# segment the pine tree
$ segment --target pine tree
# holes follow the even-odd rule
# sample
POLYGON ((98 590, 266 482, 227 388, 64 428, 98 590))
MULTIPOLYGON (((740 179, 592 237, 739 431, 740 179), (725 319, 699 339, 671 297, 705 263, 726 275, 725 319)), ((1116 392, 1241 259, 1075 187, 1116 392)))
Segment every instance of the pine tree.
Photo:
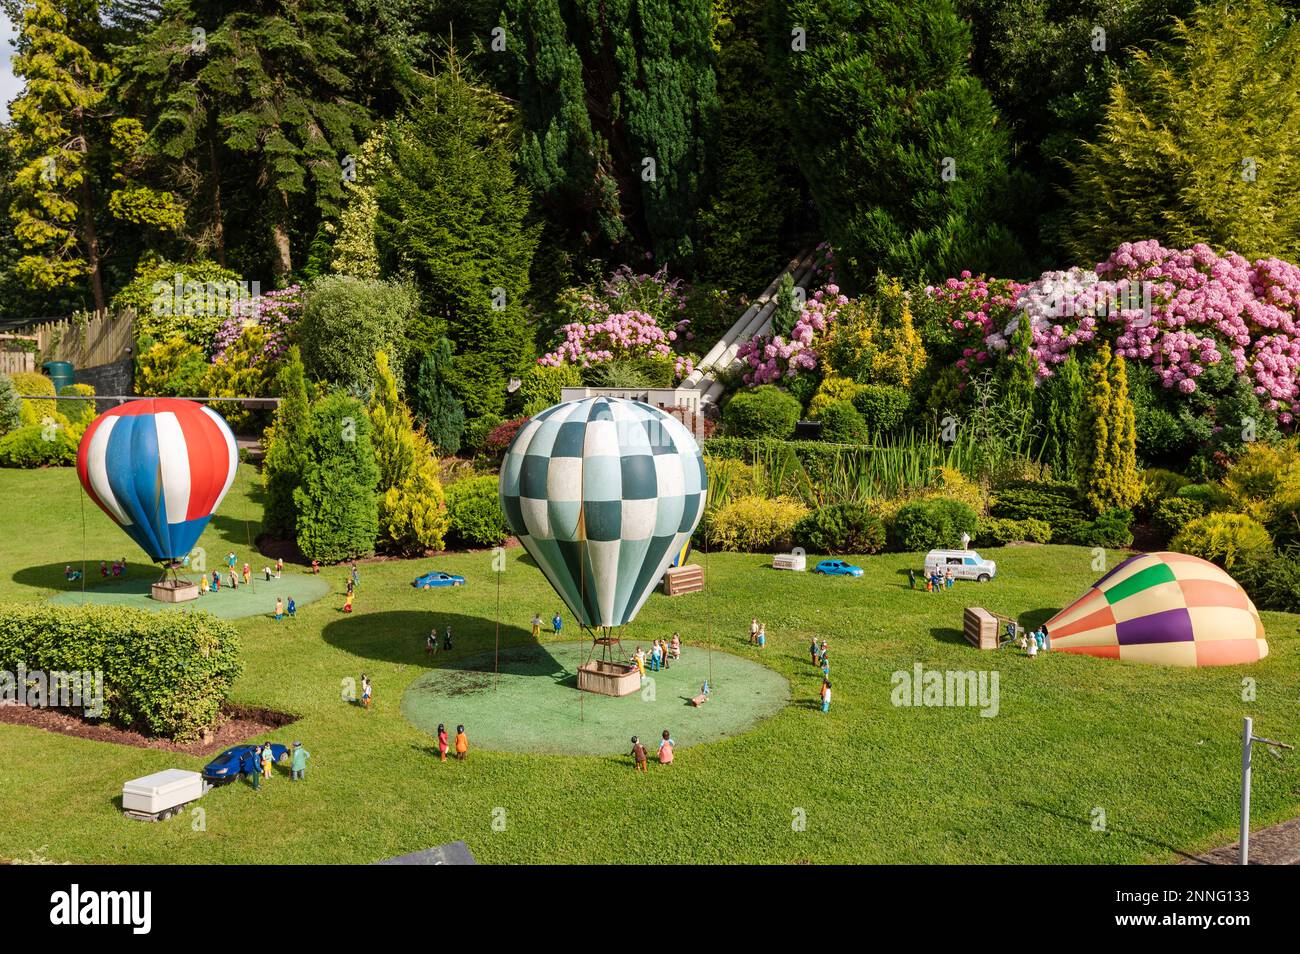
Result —
POLYGON ((997 222, 1007 206, 1009 146, 988 92, 966 69, 971 45, 969 30, 948 0, 770 0, 769 62, 784 96, 786 125, 799 144, 797 155, 847 288, 862 289, 877 270, 908 279, 924 277, 935 282, 960 270, 1017 271, 1023 254, 1013 236, 997 222), (807 49, 795 48, 803 36, 807 49))
POLYGON ((1049 378, 1044 387, 1046 408, 1042 416, 1045 421, 1045 429, 1041 459, 1050 467, 1054 479, 1066 482, 1075 482, 1077 475, 1078 449, 1078 435, 1084 407, 1084 383, 1079 363, 1074 354, 1070 354, 1058 367, 1053 377, 1049 378))
POLYGON ((1094 263, 1125 241, 1156 239, 1169 247, 1186 248, 1200 242, 1238 252, 1249 259, 1270 256, 1294 259, 1300 252, 1300 190, 1295 189, 1294 172, 1300 161, 1300 24, 1266 0, 1202 4, 1187 22, 1175 21, 1173 42, 1134 51, 1131 66, 1111 90, 1102 129, 1071 168, 1075 180, 1069 196, 1069 246, 1081 262, 1094 263))
POLYGON ((295 491, 300 484, 305 464, 305 440, 311 412, 304 370, 299 348, 292 346, 277 374, 275 392, 281 398, 274 421, 265 438, 266 450, 262 473, 266 496, 262 527, 276 536, 294 537, 296 529, 295 491))
POLYGON ((401 402, 398 393, 396 378, 391 369, 387 354, 381 351, 375 355, 375 386, 368 410, 373 431, 371 437, 379 473, 377 492, 381 495, 391 488, 399 486, 409 474, 415 461, 414 432, 409 411, 401 402))
POLYGON ((105 308, 101 243, 94 217, 96 206, 91 172, 92 129, 105 102, 114 71, 70 35, 66 0, 30 0, 25 8, 12 67, 15 76, 25 82, 24 89, 10 106, 13 128, 10 145, 21 160, 11 184, 14 234, 27 252, 16 263, 15 272, 27 286, 45 291, 65 287, 85 275, 96 307, 105 308))
POLYGON ((1032 350, 1033 342, 1033 328, 1026 315, 1020 314, 1016 328, 1009 341, 1007 359, 1002 364, 1004 378, 1002 386, 1003 403, 1011 419, 1022 435, 1032 422, 1037 384, 1037 361, 1032 350))
POLYGON ((459 451, 465 423, 464 407, 452 389, 451 380, 452 351, 450 342, 443 337, 425 355, 419 366, 413 397, 413 412, 433 445, 444 454, 453 455, 459 451))
POLYGON ((794 327, 803 312, 795 295, 793 277, 788 271, 781 276, 776 295, 777 303, 772 315, 771 324, 773 334, 788 342, 794 327))
POLYGON ((686 262, 693 256, 697 213, 708 191, 716 127, 717 95, 711 44, 712 2, 702 0, 507 0, 501 20, 511 38, 506 47, 525 131, 519 157, 525 177, 566 236, 598 256, 616 255, 628 260, 648 249, 661 261, 686 262))
POLYGON ((1136 505, 1141 495, 1141 480, 1137 464, 1136 445, 1135 409, 1130 396, 1126 363, 1123 356, 1116 354, 1112 359, 1109 371, 1112 399, 1111 447, 1109 472, 1105 476, 1104 492, 1113 508, 1130 509, 1136 505))
POLYGON ((298 545, 306 557, 328 563, 373 554, 379 530, 376 490, 379 473, 370 436, 370 421, 361 402, 340 392, 332 392, 313 404, 305 438, 305 451, 301 485, 293 493, 297 517, 296 532, 298 545))
POLYGON ((1129 395, 1123 358, 1113 354, 1109 345, 1102 344, 1087 371, 1082 425, 1079 429, 1078 474, 1080 492, 1098 514, 1113 508, 1130 509, 1137 501, 1141 489, 1136 464, 1136 449, 1133 407, 1129 395))
POLYGON ((453 50, 443 59, 413 110, 388 126, 388 143, 391 174, 379 182, 376 194, 378 206, 375 234, 382 264, 393 271, 410 271, 426 311, 437 319, 455 345, 454 384, 467 412, 476 416, 504 410, 507 378, 520 372, 530 358, 533 338, 524 309, 538 228, 527 223, 529 204, 527 189, 516 180, 513 164, 514 145, 506 131, 511 109, 499 95, 473 84, 453 50))

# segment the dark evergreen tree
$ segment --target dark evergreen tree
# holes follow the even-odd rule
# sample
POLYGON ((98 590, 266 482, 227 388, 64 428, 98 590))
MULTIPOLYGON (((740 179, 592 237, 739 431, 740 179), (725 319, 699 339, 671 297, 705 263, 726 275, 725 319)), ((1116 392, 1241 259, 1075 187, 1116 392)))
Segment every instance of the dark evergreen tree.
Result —
POLYGON ((267 448, 262 473, 266 496, 262 529, 278 537, 294 537, 296 530, 296 516, 294 493, 301 483, 306 459, 306 441, 311 412, 303 364, 298 348, 293 346, 277 374, 275 390, 281 401, 266 439, 267 448))
POLYGON ((296 534, 299 547, 306 557, 328 563, 373 554, 379 530, 376 490, 379 478, 367 409, 359 400, 335 391, 319 400, 312 408, 306 434, 302 482, 293 495, 297 515, 296 534))
POLYGON ((424 308, 438 321, 456 347, 453 381, 467 411, 475 416, 504 410, 507 378, 520 372, 531 355, 532 333, 523 307, 529 284, 529 268, 537 240, 537 228, 528 224, 528 190, 516 180, 513 163, 514 144, 508 135, 509 107, 499 95, 472 83, 454 52, 448 54, 428 81, 417 106, 391 125, 387 139, 392 172, 377 184, 376 242, 382 263, 390 270, 410 272, 419 290, 424 308))
POLYGON ((443 337, 425 355, 420 364, 413 392, 412 409, 430 441, 443 454, 454 454, 459 451, 465 418, 462 402, 456 397, 451 384, 452 349, 449 341, 443 337))
POLYGON ((1008 143, 988 93, 966 68, 971 46, 969 30, 948 0, 770 0, 770 63, 784 96, 789 134, 800 141, 797 153, 828 238, 834 246, 849 288, 863 287, 873 272, 937 281, 962 269, 1015 275, 1024 266, 1016 239, 998 222, 1007 207, 1008 143))
POLYGON ((1084 384, 1079 362, 1071 353, 1056 369, 1054 375, 1046 381, 1042 390, 1044 409, 1041 418, 1044 422, 1043 444, 1041 458, 1050 468, 1054 479, 1065 482, 1076 481, 1078 448, 1077 435, 1082 423, 1084 384))

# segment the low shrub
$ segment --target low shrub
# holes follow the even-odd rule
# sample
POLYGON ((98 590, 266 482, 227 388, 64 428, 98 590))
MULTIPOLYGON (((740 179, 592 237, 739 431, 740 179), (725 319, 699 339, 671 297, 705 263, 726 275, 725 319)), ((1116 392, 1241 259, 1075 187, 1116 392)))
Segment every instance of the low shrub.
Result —
POLYGON ((1192 520, 1170 542, 1170 549, 1206 559, 1230 570, 1241 559, 1272 550, 1272 540, 1267 530, 1255 520, 1243 514, 1211 512, 1205 516, 1192 520))
POLYGON ((21 423, 26 425, 39 424, 47 417, 52 418, 57 414, 57 402, 53 400, 43 400, 39 398, 47 395, 52 398, 57 394, 52 380, 44 375, 36 372, 16 372, 11 377, 18 394, 27 396, 22 399, 21 410, 21 423))
POLYGON ((29 468, 47 466, 70 466, 76 463, 80 431, 71 429, 64 423, 23 425, 0 438, 0 467, 29 468))
POLYGON ((772 385, 764 385, 736 393, 726 405, 723 415, 727 436, 745 438, 786 438, 792 433, 800 415, 800 406, 797 399, 772 385))
POLYGON ((1199 500, 1173 496, 1158 500, 1152 511, 1152 525, 1167 540, 1176 536, 1191 522, 1205 515, 1205 508, 1199 500))
POLYGON ((861 444, 867 439, 867 429, 863 417, 850 401, 839 401, 824 407, 819 414, 822 425, 822 440, 838 444, 861 444))
POLYGON ((863 386, 850 378, 835 374, 827 374, 822 380, 808 405, 808 418, 815 420, 823 420, 823 414, 829 407, 845 402, 851 403, 863 386))
POLYGON ((832 555, 878 553, 886 544, 886 530, 880 517, 863 504, 843 503, 819 508, 799 521, 793 530, 795 542, 809 550, 832 555))
MULTIPOLYGON (((97 416, 95 400, 80 400, 59 402, 62 406, 64 415, 75 430, 83 431, 97 416)), ((75 396, 94 399, 95 393, 93 386, 86 384, 74 384, 66 386, 59 391, 60 396, 75 396)))
POLYGON ((792 544, 794 528, 809 512, 808 508, 799 502, 787 497, 768 498, 756 496, 744 496, 713 509, 706 515, 706 536, 710 545, 726 550, 744 552, 760 552, 789 549, 792 544))
POLYGON ((501 545, 511 534, 500 504, 498 490, 498 478, 493 475, 466 478, 446 487, 445 492, 451 536, 463 546, 492 547, 501 545))
POLYGON ((13 673, 21 666, 32 672, 103 672, 104 701, 102 717, 119 726, 178 741, 191 740, 214 721, 240 670, 238 632, 232 624, 204 612, 160 613, 115 606, 64 607, 37 603, 0 605, 0 670, 13 673))
POLYGON ((504 421, 500 416, 492 413, 487 413, 471 420, 465 427, 462 437, 462 450, 474 454, 482 452, 488 435, 504 421))
POLYGON ((1024 520, 1013 520, 1002 518, 986 517, 979 521, 974 539, 982 546, 1000 546, 1015 542, 1048 543, 1052 538, 1052 528, 1044 521, 1031 518, 1024 520))
POLYGON ((503 457, 520 430, 529 421, 528 417, 519 417, 499 424, 488 433, 483 442, 483 452, 497 459, 503 457))
POLYGON ((1288 612, 1300 612, 1300 548, 1292 547, 1278 550, 1261 548, 1242 555, 1233 567, 1232 574, 1248 592, 1258 608, 1288 612))
POLYGON ((22 402, 10 376, 0 372, 0 437, 17 428, 21 424, 22 402))
POLYGON ((1013 482, 997 492, 990 501, 989 516, 1018 521, 1032 519, 1046 522, 1051 528, 1055 542, 1069 543, 1077 542, 1093 519, 1092 513, 1073 485, 1057 482, 1013 482))
POLYGON ((975 510, 961 501, 947 498, 936 498, 908 503, 897 511, 891 531, 895 545, 903 551, 926 551, 937 548, 951 548, 959 546, 963 534, 975 535, 979 519, 975 510))
POLYGON ((560 402, 563 388, 580 386, 582 379, 580 371, 575 366, 568 364, 550 366, 533 363, 520 376, 520 386, 513 396, 511 407, 526 417, 531 417, 560 402))
POLYGON ((1207 513, 1229 511, 1233 504, 1232 495, 1220 485, 1211 483, 1186 484, 1175 492, 1175 497, 1197 501, 1201 504, 1207 513))
POLYGON ((1073 529, 1069 538, 1059 541, 1085 546, 1117 549, 1130 546, 1133 541, 1131 529, 1133 518, 1132 512, 1124 509, 1112 509, 1104 512, 1094 520, 1086 523, 1081 527, 1073 529))
POLYGON ((874 439, 899 429, 905 421, 911 402, 911 398, 908 392, 902 388, 892 385, 878 384, 866 384, 851 398, 855 407, 863 417, 870 435, 874 439))

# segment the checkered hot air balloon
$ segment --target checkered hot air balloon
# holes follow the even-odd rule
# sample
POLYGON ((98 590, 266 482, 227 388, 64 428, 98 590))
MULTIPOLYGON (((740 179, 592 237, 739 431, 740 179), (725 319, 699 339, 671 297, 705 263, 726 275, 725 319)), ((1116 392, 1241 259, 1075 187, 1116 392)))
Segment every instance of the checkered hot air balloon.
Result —
POLYGON ((500 499, 510 527, 576 618, 587 627, 619 627, 633 619, 670 564, 688 542, 705 508, 707 485, 702 454, 693 436, 677 418, 646 404, 625 399, 598 397, 557 404, 534 417, 521 428, 505 457, 500 476, 500 499))
POLYGON ((90 424, 79 443, 77 473, 89 497, 156 562, 179 561, 189 554, 235 478, 238 448, 229 426, 221 416, 209 408, 188 400, 154 398, 132 401, 103 413, 90 424))
POLYGON ((1171 551, 1132 556, 1095 583, 1088 592, 1047 622, 1051 649, 1149 663, 1185 666, 1228 665, 1255 662, 1269 654, 1263 626, 1254 605, 1242 587, 1219 567, 1199 558, 1171 551))

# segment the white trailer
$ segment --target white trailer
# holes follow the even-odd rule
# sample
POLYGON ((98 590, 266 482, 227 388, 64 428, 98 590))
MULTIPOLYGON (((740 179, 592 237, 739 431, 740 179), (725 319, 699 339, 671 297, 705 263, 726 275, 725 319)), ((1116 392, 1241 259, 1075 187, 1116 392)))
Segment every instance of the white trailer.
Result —
POLYGON ((185 805, 202 797, 209 787, 198 772, 175 769, 169 769, 123 783, 122 810, 126 816, 140 820, 158 821, 173 817, 179 813, 185 805))

